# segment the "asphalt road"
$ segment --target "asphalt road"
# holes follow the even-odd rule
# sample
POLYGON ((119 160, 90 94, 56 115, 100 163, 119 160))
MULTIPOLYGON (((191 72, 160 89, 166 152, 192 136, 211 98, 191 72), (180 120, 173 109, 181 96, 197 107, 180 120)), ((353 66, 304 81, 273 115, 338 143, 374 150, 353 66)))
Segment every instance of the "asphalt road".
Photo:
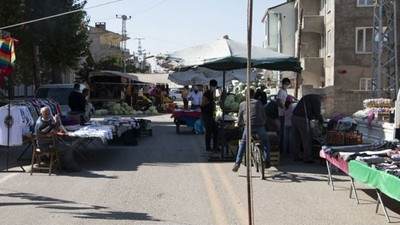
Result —
MULTIPOLYGON (((208 162, 208 155, 204 150, 204 135, 193 135, 191 128, 181 126, 181 134, 176 134, 170 115, 151 116, 153 131, 153 136, 140 136, 138 146, 109 146, 105 149, 97 145, 83 151, 86 161, 77 155, 77 159, 83 170, 76 173, 56 172, 50 176, 45 173, 35 173, 31 177, 29 173, 0 173, 0 216, 2 225, 29 224, 149 224, 248 224, 246 168, 242 166, 237 174, 232 172, 233 162, 208 162)), ((267 179, 262 181, 254 170, 252 176, 253 188, 254 224, 386 224, 381 207, 375 214, 375 190, 356 182, 360 204, 356 205, 355 198, 349 199, 350 182, 348 177, 338 172, 334 173, 336 190, 332 191, 331 187, 327 184, 327 174, 325 164, 305 164, 288 160, 282 160, 281 165, 267 170, 267 179)), ((400 204, 386 197, 384 201, 387 205, 392 222, 400 223, 400 204)), ((5 154, 2 150, 0 165, 4 168, 5 154)), ((29 166, 25 163, 25 167, 29 172, 29 166)), ((19 170, 18 166, 9 170, 19 170)))

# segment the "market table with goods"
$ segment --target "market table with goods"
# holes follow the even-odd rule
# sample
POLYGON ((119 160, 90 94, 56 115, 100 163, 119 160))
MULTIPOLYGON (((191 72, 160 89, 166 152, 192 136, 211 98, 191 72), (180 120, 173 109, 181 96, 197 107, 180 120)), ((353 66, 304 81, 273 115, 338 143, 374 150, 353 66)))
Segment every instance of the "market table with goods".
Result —
POLYGON ((180 126, 182 125, 186 125, 189 127, 194 127, 195 124, 197 120, 199 120, 201 117, 201 111, 200 109, 196 110, 189 110, 175 109, 172 114, 170 118, 174 118, 174 122, 176 126, 176 133, 180 133, 180 126))
POLYGON ((326 160, 328 175, 328 184, 330 184, 334 190, 331 168, 333 165, 349 176, 351 181, 350 198, 352 193, 354 193, 357 203, 359 203, 354 182, 354 180, 361 182, 375 189, 377 193, 377 204, 381 204, 386 217, 389 222, 390 220, 380 194, 383 193, 392 198, 400 202, 400 192, 398 191, 400 186, 400 155, 397 141, 390 141, 384 140, 371 143, 350 145, 332 146, 323 146, 320 152, 320 157, 326 160))
POLYGON ((107 149, 107 145, 137 145, 140 132, 143 127, 140 125, 144 122, 140 119, 132 118, 122 118, 119 116, 105 117, 102 121, 91 121, 84 125, 66 125, 64 132, 59 132, 58 134, 59 140, 77 152, 83 157, 80 151, 86 148, 90 144, 98 145, 107 149))

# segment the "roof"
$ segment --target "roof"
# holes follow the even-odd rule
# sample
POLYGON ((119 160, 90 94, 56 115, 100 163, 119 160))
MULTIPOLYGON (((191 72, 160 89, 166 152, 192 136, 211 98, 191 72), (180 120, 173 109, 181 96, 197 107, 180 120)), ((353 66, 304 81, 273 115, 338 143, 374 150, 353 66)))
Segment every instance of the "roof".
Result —
POLYGON ((166 73, 154 73, 150 74, 134 73, 129 73, 129 74, 137 77, 138 79, 138 81, 153 84, 168 84, 168 85, 170 88, 175 87, 184 87, 181 85, 179 85, 175 83, 168 79, 168 74, 166 73))
MULTIPOLYGON (((125 73, 117 71, 103 70, 99 71, 105 75, 109 75, 120 76, 136 81, 151 84, 168 84, 169 88, 176 87, 182 87, 182 86, 175 83, 168 79, 168 74, 166 73, 160 73, 162 74, 154 73, 150 74, 136 73, 125 73)), ((97 74, 94 76, 98 76, 101 74, 97 74)))
POLYGON ((265 19, 269 12, 269 11, 273 11, 272 10, 277 8, 283 5, 294 2, 292 1, 289 1, 282 3, 278 5, 268 8, 265 12, 261 20, 261 22, 264 22, 265 19))

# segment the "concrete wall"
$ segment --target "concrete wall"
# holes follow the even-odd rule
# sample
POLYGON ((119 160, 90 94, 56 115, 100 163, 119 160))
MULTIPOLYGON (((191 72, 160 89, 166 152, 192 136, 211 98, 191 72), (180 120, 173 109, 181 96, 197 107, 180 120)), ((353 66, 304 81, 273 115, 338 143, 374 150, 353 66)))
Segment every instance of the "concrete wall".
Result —
POLYGON ((350 116, 359 110, 364 110, 363 101, 370 98, 370 92, 368 91, 350 90, 346 90, 338 86, 330 86, 323 88, 314 88, 310 85, 302 85, 300 92, 303 96, 307 94, 314 94, 325 93, 328 97, 326 101, 323 105, 325 111, 324 118, 330 118, 338 114, 343 114, 347 116, 350 116))
POLYGON ((320 0, 301 0, 300 3, 300 7, 303 8, 303 15, 319 15, 321 3, 320 4, 320 0))

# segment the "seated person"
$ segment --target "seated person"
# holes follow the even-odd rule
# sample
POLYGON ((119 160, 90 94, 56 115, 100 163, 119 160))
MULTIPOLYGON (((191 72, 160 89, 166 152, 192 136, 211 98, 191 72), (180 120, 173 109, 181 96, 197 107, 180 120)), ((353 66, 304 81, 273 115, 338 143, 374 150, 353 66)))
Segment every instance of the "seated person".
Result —
MULTIPOLYGON (((50 109, 47 107, 42 107, 40 111, 41 115, 36 122, 35 128, 35 132, 38 139, 37 145, 42 151, 46 151, 52 144, 52 140, 40 140, 45 138, 49 138, 56 134, 59 130, 60 119, 59 115, 56 115, 52 118, 50 114, 50 109)), ((76 171, 80 171, 79 167, 75 161, 73 155, 73 150, 64 145, 58 143, 58 150, 61 166, 61 167, 67 171, 75 172, 76 171)))

